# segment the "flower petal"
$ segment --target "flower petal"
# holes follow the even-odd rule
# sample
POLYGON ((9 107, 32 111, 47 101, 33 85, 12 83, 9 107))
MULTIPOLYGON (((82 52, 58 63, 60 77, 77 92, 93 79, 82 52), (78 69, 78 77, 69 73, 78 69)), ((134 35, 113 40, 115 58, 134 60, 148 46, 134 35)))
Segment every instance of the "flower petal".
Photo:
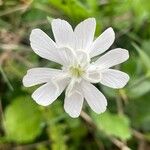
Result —
POLYGON ((87 52, 89 45, 90 47, 93 41, 95 31, 96 23, 95 18, 88 18, 77 25, 74 31, 76 40, 75 42, 76 42, 75 46, 76 48, 74 49, 79 50, 86 50, 87 52))
POLYGON ((87 102, 93 111, 97 113, 101 113, 105 111, 106 110, 107 102, 106 98, 105 97, 96 87, 91 84, 92 83, 87 82, 83 81, 85 82, 82 82, 82 88, 83 94, 87 102))
POLYGON ((111 69, 108 69, 104 70, 101 74, 101 79, 100 83, 102 83, 102 84, 112 88, 122 88, 126 85, 129 80, 129 78, 128 74, 125 73, 118 70, 111 69))
POLYGON ((101 54, 107 50, 113 43, 115 39, 115 34, 112 28, 111 27, 109 28, 102 33, 93 43, 90 49, 90 57, 93 57, 101 54))
POLYGON ((39 29, 33 29, 30 35, 30 43, 33 50, 33 51, 41 57, 47 59, 61 64, 61 62, 58 54, 58 50, 55 43, 54 42, 48 35, 41 30, 39 29))
POLYGON ((74 35, 73 30, 71 26, 67 21, 59 19, 53 19, 52 22, 52 29, 55 39, 55 40, 58 45, 58 46, 63 47, 69 47, 74 48, 74 35))
POLYGON ((52 82, 47 83, 38 88, 32 95, 32 98, 40 105, 45 106, 49 105, 54 101, 57 99, 57 98, 63 91, 67 85, 68 84, 67 80, 64 79, 64 80, 59 81, 57 84, 57 85, 52 82))
POLYGON ((82 94, 80 92, 76 91, 74 91, 68 98, 66 95, 64 105, 65 112, 66 111, 71 117, 75 118, 79 116, 82 108, 84 99, 82 94))
POLYGON ((61 73, 62 71, 57 69, 47 68, 33 68, 28 70, 26 75, 24 76, 23 81, 23 85, 26 87, 34 86, 35 85, 44 83, 49 82, 52 78, 53 77, 61 73))
POLYGON ((119 48, 117 48, 115 49, 110 51, 105 54, 98 59, 94 64, 100 68, 101 69, 109 68, 121 63, 125 61, 129 58, 129 54, 127 50, 119 48))

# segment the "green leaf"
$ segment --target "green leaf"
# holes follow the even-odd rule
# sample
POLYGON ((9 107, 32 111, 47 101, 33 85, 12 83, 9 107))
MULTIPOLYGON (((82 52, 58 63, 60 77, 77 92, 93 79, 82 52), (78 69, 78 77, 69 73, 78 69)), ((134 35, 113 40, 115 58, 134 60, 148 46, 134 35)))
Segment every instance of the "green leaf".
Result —
POLYGON ((138 45, 134 43, 132 43, 132 44, 138 52, 142 61, 144 65, 149 72, 150 68, 150 58, 144 51, 139 48, 141 47, 138 47, 138 45))
POLYGON ((144 82, 144 80, 139 83, 140 84, 135 84, 135 86, 132 86, 132 87, 128 89, 128 96, 131 98, 137 98, 142 96, 149 92, 150 92, 150 80, 146 79, 144 82))
POLYGON ((109 112, 106 112, 101 115, 99 117, 98 115, 94 115, 94 118, 97 125, 99 129, 103 131, 107 134, 110 135, 115 136, 123 140, 126 140, 130 138, 131 136, 129 124, 129 120, 126 116, 122 115, 123 116, 118 116, 117 114, 113 114, 109 112))
POLYGON ((104 86, 102 86, 103 91, 107 96, 111 98, 115 98, 117 95, 117 91, 108 87, 104 86))
POLYGON ((42 118, 41 113, 37 106, 32 102, 31 98, 27 97, 19 97, 15 99, 11 102, 13 103, 6 107, 4 114, 5 115, 4 126, 7 138, 15 142, 24 143, 33 141, 37 136, 41 134, 42 128, 41 129, 42 118))
POLYGON ((98 7, 98 1, 96 0, 86 0, 88 5, 91 6, 89 7, 93 9, 93 11, 96 11, 98 7))
POLYGON ((2 74, 2 76, 10 89, 11 90, 13 91, 14 89, 9 80, 7 76, 1 66, 0 64, 0 74, 2 74))
POLYGON ((149 93, 143 97, 129 101, 128 105, 126 106, 126 110, 128 113, 128 114, 130 117, 132 125, 135 128, 142 129, 142 131, 150 131, 150 108, 149 93))
POLYGON ((51 144, 52 150, 61 150, 59 149, 63 150, 67 150, 66 139, 64 136, 65 129, 65 125, 61 124, 56 124, 56 125, 49 127, 49 131, 51 134, 52 146, 51 144))
POLYGON ((91 12, 90 13, 89 9, 87 9, 85 5, 84 5, 78 0, 55 0, 57 1, 53 0, 49 0, 49 4, 56 8, 58 11, 62 12, 71 19, 75 21, 77 21, 78 19, 78 21, 84 18, 85 18, 89 17, 91 12))
POLYGON ((28 11, 24 14, 22 19, 25 23, 30 22, 31 22, 44 19, 46 18, 46 13, 38 9, 34 8, 32 8, 32 9, 28 11))
POLYGON ((144 135, 145 139, 149 141, 150 141, 150 132, 149 132, 145 134, 144 135))
POLYGON ((142 50, 143 48, 146 53, 146 55, 147 53, 150 58, 150 49, 149 51, 150 43, 150 39, 148 40, 143 40, 143 42, 141 44, 142 50))

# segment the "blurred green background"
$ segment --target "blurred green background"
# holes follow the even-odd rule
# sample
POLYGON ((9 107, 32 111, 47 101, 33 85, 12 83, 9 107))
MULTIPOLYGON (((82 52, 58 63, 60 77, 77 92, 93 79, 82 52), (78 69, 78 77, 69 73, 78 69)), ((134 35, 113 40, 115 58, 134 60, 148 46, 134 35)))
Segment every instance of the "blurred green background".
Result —
POLYGON ((119 150, 128 150, 129 148, 133 150, 150 150, 150 4, 149 0, 33 0, 0 0, 0 150, 119 150), (50 62, 40 58, 31 49, 29 43, 29 37, 30 33, 33 28, 40 28, 53 37, 50 24, 51 18, 61 18, 69 21, 73 27, 84 19, 90 17, 95 17, 97 21, 96 37, 109 26, 113 27, 116 34, 116 40, 112 47, 121 47, 129 50, 130 54, 130 60, 116 67, 126 72, 130 75, 130 81, 124 89, 118 90, 111 89, 100 85, 96 85, 104 94, 108 100, 108 108, 105 113, 98 115, 92 112, 90 108, 85 104, 80 118, 73 119, 66 114, 63 109, 63 101, 64 95, 61 95, 53 104, 48 107, 43 107, 38 105, 31 99, 30 95, 36 87, 30 88, 23 87, 22 83, 22 79, 28 69, 34 67, 40 66, 57 67, 55 63, 50 62), (47 15, 50 18, 47 20, 47 15))

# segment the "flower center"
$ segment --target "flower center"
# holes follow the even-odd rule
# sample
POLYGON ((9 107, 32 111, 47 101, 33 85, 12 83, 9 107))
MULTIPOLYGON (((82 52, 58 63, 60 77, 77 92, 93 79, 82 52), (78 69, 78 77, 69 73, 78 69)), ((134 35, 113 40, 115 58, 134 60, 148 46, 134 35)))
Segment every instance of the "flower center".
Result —
POLYGON ((78 78, 82 76, 85 72, 83 69, 83 67, 82 69, 80 65, 76 66, 71 66, 69 69, 71 76, 78 78))

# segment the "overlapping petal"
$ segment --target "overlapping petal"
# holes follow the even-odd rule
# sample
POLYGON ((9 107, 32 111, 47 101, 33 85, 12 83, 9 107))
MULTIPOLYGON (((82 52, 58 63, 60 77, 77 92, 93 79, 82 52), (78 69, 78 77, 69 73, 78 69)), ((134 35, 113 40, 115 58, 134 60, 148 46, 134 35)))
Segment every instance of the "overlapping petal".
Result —
POLYGON ((69 63, 70 63, 70 58, 72 61, 72 57, 74 57, 72 52, 73 52, 70 48, 66 47, 60 47, 62 48, 57 47, 57 46, 51 38, 41 30, 39 29, 36 29, 32 30, 30 37, 31 46, 34 52, 43 58, 53 61, 60 64, 65 65, 69 63))
POLYGON ((90 48, 90 57, 93 57, 101 54, 107 50, 113 43, 115 39, 115 34, 112 28, 111 27, 106 30, 95 40, 90 48))
POLYGON ((63 48, 58 48, 57 52, 57 56, 58 54, 60 64, 64 65, 62 66, 67 66, 73 64, 75 60, 76 56, 75 52, 71 49, 67 47, 61 47, 63 48))
POLYGON ((126 85, 129 80, 129 78, 128 74, 125 73, 118 70, 111 69, 107 69, 102 72, 101 73, 101 79, 100 83, 102 83, 102 84, 112 88, 118 88, 116 89, 121 88, 122 88, 126 85))
POLYGON ((83 83, 82 81, 82 88, 83 94, 87 102, 93 111, 97 113, 101 113, 105 111, 106 110, 107 102, 106 98, 105 97, 95 86, 88 82, 84 81, 83 83))

